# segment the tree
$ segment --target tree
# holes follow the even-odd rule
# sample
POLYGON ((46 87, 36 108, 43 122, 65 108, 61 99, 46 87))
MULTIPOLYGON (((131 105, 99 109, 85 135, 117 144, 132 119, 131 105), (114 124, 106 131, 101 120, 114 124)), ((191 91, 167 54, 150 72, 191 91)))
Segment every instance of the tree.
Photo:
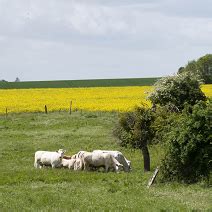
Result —
POLYGON ((204 83, 208 84, 212 83, 212 54, 206 54, 205 56, 201 57, 196 61, 195 60, 188 62, 188 64, 184 67, 180 67, 178 70, 178 74, 187 72, 193 75, 199 75, 204 82, 204 83))
POLYGON ((185 72, 185 73, 178 74, 175 76, 166 77, 162 78, 155 83, 155 88, 153 92, 149 94, 148 98, 152 103, 153 104, 162 106, 169 105, 173 108, 177 108, 175 109, 180 111, 184 108, 184 104, 187 103, 193 105, 198 101, 203 100, 205 102, 206 98, 203 92, 201 91, 200 86, 201 82, 199 76, 197 75, 192 75, 189 73, 185 72))
POLYGON ((148 148, 148 144, 151 143, 152 140, 154 136, 154 132, 151 126, 154 117, 151 110, 143 107, 138 107, 134 112, 130 112, 122 114, 119 120, 118 126, 116 127, 115 132, 114 130, 116 136, 121 140, 121 144, 122 146, 126 146, 130 145, 131 147, 140 149, 142 153, 144 160, 144 171, 150 171, 150 157, 148 148))
POLYGON ((20 80, 17 76, 15 82, 20 82, 20 80))
POLYGON ((206 55, 202 57, 197 60, 197 66, 202 77, 205 83, 208 84, 212 83, 212 54, 206 54, 206 55))

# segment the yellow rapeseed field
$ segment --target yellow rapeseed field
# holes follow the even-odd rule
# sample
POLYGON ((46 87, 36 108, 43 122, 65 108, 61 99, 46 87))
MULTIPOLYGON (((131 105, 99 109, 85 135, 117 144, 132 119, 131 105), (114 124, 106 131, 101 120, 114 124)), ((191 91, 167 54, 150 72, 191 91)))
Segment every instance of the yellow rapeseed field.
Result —
MULTIPOLYGON (((87 88, 79 88, 39 89, 0 89, 0 113, 5 113, 7 107, 7 112, 31 112, 44 111, 44 106, 47 105, 48 111, 69 110, 70 105, 70 101, 72 101, 72 106, 73 110, 78 109, 93 111, 129 111, 133 109, 136 105, 140 105, 141 103, 149 105, 150 104, 146 99, 146 95, 154 88, 150 86, 137 86, 133 87, 109 87, 87 88)), ((207 96, 212 96, 212 85, 204 85, 202 89, 207 96)))

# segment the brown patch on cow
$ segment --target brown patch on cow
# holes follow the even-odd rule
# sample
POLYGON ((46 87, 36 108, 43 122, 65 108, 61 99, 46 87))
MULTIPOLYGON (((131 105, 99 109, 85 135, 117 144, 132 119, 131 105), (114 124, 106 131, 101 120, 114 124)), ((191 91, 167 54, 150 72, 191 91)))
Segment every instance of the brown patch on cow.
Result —
POLYGON ((72 156, 69 156, 65 155, 64 154, 63 159, 67 159, 68 160, 72 159, 72 156))

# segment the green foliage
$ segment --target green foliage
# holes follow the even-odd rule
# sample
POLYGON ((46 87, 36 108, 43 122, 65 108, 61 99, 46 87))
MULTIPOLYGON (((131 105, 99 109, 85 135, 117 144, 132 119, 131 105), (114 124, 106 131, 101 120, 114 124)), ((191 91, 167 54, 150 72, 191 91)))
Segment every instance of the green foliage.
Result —
POLYGON ((152 112, 150 109, 142 107, 137 107, 134 112, 123 113, 119 119, 119 121, 118 125, 115 130, 115 134, 121 141, 121 145, 124 146, 129 146, 129 145, 134 148, 138 148, 140 149, 145 146, 151 142, 154 136, 154 132, 151 126, 154 117, 152 112))
POLYGON ((200 81, 197 75, 193 76, 189 73, 183 73, 175 76, 167 77, 162 78, 155 83, 155 89, 147 98, 151 101, 153 105, 157 105, 157 104, 161 106, 170 105, 173 109, 180 110, 180 111, 184 108, 184 104, 187 103, 193 105, 198 101, 202 100, 206 100, 206 98, 203 92, 201 91, 200 86, 200 81))
POLYGON ((154 137, 152 143, 156 144, 158 143, 163 145, 164 142, 165 144, 167 133, 168 132, 170 132, 175 123, 174 121, 177 119, 180 113, 177 111, 175 111, 175 108, 170 108, 170 105, 165 105, 167 106, 158 106, 156 110, 155 110, 153 114, 154 116, 154 121, 152 124, 152 128, 154 131, 154 137))
POLYGON ((212 54, 206 54, 205 56, 201 57, 196 61, 194 60, 189 62, 185 67, 181 67, 179 68, 178 73, 189 73, 193 75, 199 75, 203 81, 207 84, 208 84, 212 83, 212 54))
POLYGON ((206 54, 206 55, 202 57, 197 60, 197 65, 201 75, 205 83, 208 84, 212 83, 212 54, 206 54))
POLYGON ((208 178, 211 170, 210 165, 212 157, 212 148, 210 143, 212 139, 211 132, 211 101, 207 102, 209 103, 200 102, 193 106, 187 105, 177 119, 173 119, 174 123, 166 135, 167 150, 166 155, 162 163, 161 169, 162 181, 178 181, 182 182, 191 183, 201 180, 201 177, 208 178))

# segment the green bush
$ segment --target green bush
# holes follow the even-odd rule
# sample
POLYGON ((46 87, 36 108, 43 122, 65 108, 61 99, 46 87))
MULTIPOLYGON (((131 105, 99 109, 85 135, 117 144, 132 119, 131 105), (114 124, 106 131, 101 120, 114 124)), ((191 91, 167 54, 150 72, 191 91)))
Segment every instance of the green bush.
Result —
POLYGON ((188 183, 192 183, 196 182, 202 178, 208 178, 211 170, 210 164, 212 159, 212 151, 211 142, 212 138, 211 131, 211 101, 207 102, 209 103, 200 102, 193 106, 187 105, 180 115, 175 120, 173 125, 170 130, 167 134, 166 139, 167 150, 165 158, 162 162, 161 169, 161 179, 164 181, 178 181, 188 183))
POLYGON ((159 144, 157 143, 163 144, 166 140, 167 133, 171 131, 172 128, 175 124, 175 120, 179 117, 180 113, 181 112, 175 111, 175 108, 171 108, 171 105, 167 105, 165 106, 158 106, 156 109, 153 114, 154 116, 154 121, 152 124, 152 128, 154 131, 154 137, 152 141, 153 144, 159 144))

